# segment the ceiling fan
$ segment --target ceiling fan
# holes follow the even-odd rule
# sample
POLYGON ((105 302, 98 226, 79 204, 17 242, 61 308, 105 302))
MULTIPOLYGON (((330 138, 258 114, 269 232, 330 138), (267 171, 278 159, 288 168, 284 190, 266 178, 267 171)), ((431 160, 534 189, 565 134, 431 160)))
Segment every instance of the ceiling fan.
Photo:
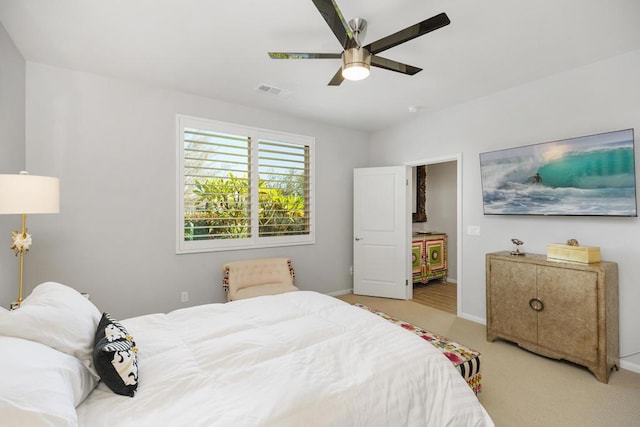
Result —
POLYGON ((414 75, 423 69, 378 56, 377 54, 398 45, 450 24, 448 17, 444 12, 366 45, 362 45, 367 26, 366 20, 359 18, 352 19, 347 23, 334 0, 312 0, 343 48, 343 53, 309 53, 287 52, 268 52, 269 56, 273 59, 342 59, 343 64, 327 85, 332 86, 339 86, 344 79, 353 80, 360 80, 366 78, 369 74, 369 69, 371 65, 376 67, 409 75, 414 75))

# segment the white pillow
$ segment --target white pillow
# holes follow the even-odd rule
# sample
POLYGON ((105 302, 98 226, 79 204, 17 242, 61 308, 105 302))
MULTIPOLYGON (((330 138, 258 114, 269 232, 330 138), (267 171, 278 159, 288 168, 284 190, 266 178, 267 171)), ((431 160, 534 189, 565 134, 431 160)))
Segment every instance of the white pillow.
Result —
POLYGON ((48 425, 55 426, 76 426, 78 422, 75 407, 80 404, 95 387, 98 382, 78 359, 38 343, 17 338, 0 336, 0 417, 1 425, 22 426, 48 425))
POLYGON ((101 317, 100 311, 86 298, 73 288, 54 282, 47 282, 39 285, 33 291, 22 303, 19 309, 7 312, 0 312, 0 335, 11 336, 37 342, 70 355, 76 357, 98 378, 97 372, 93 366, 92 354, 96 329, 101 317))

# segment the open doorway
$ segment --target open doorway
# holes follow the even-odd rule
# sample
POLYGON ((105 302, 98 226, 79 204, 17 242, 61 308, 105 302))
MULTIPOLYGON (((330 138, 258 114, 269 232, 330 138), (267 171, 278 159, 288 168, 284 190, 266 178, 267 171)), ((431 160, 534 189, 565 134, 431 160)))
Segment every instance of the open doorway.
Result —
POLYGON ((415 197, 412 226, 412 257, 413 301, 455 314, 459 312, 462 290, 460 259, 460 240, 461 218, 460 202, 461 168, 461 156, 457 155, 408 163, 412 167, 413 187, 415 197), (424 212, 419 211, 424 204, 424 212), (422 166, 424 166, 424 175, 422 175, 422 166))

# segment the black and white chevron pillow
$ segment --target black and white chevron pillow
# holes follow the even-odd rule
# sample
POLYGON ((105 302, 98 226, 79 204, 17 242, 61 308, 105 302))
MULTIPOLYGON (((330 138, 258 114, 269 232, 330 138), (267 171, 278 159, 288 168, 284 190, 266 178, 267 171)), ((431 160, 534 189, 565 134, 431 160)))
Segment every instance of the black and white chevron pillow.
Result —
POLYGON ((95 334, 93 357, 95 367, 103 382, 116 394, 133 397, 138 385, 138 375, 137 350, 135 342, 124 327, 107 313, 103 313, 95 334))

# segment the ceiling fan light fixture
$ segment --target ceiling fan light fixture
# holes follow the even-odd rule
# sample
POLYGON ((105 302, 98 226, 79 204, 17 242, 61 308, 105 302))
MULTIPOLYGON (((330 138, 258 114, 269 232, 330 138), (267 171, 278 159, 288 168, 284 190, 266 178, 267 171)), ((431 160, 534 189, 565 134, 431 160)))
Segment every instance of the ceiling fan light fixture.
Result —
POLYGON ((344 51, 343 54, 343 60, 342 75, 345 79, 354 81, 366 79, 370 73, 371 54, 365 48, 352 48, 344 51))
POLYGON ((343 66, 342 75, 345 79, 349 80, 354 81, 362 80, 368 77, 370 73, 370 69, 368 65, 364 64, 355 64, 346 64, 343 66))

